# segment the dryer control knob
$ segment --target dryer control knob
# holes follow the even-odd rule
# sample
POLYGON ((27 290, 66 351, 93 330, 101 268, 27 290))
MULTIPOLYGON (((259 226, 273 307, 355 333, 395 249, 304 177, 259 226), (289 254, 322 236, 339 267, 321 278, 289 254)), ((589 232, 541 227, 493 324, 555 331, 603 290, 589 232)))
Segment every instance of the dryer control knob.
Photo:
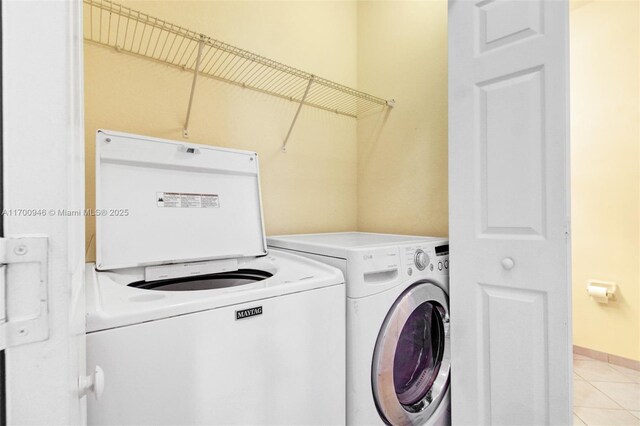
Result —
POLYGON ((422 250, 420 249, 415 252, 414 259, 415 266, 421 271, 425 269, 429 264, 429 256, 422 250))

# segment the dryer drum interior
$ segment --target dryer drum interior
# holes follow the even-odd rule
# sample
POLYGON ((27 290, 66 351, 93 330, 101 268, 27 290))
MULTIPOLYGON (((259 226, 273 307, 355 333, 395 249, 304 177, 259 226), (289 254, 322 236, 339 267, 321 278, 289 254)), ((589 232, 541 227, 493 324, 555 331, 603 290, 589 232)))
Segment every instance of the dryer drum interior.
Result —
POLYGON ((265 280, 273 275, 267 271, 251 269, 241 269, 236 271, 180 278, 150 281, 139 281, 129 284, 129 286, 148 290, 171 291, 191 291, 220 289, 245 285, 265 280))
POLYGON ((390 424, 415 424, 429 418, 438 407, 448 389, 449 381, 450 355, 448 325, 449 321, 447 296, 442 289, 430 283, 422 283, 413 286, 403 293, 394 304, 387 316, 379 334, 375 349, 372 370, 372 382, 377 408, 383 418, 390 424))
POLYGON ((437 376, 442 360, 444 349, 444 326, 442 316, 438 310, 439 306, 432 302, 424 302, 411 313, 399 336, 395 353, 393 370, 394 386, 399 402, 404 406, 410 408, 423 399, 431 388, 437 376))

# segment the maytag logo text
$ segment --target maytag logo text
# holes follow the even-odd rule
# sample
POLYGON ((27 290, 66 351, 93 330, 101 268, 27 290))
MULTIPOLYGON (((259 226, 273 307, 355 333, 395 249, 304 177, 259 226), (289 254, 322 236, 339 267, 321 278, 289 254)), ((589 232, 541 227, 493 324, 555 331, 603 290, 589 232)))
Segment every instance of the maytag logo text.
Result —
POLYGON ((236 311, 236 320, 244 319, 249 318, 255 316, 262 315, 263 311, 262 305, 258 307, 255 307, 236 311))

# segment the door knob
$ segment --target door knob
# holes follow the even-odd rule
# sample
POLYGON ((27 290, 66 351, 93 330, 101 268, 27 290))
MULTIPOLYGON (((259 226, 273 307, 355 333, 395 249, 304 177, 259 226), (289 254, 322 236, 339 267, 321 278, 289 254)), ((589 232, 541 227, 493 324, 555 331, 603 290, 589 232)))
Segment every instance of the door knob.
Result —
POLYGON ((79 396, 82 397, 89 393, 93 393, 96 400, 99 399, 103 392, 104 388, 105 379, 104 378, 104 372, 100 366, 96 366, 93 373, 86 376, 82 376, 78 378, 79 396))
POLYGON ((501 263, 504 269, 507 270, 511 270, 515 265, 515 263, 513 259, 509 257, 505 257, 507 258, 502 259, 501 263))

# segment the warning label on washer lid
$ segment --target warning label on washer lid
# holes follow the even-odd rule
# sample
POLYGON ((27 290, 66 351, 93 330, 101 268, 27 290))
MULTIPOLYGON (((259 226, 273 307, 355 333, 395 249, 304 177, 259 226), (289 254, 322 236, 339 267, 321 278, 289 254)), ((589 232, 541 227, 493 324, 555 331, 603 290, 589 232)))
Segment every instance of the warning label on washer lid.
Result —
POLYGON ((174 192, 157 192, 156 197, 157 207, 180 208, 220 208, 219 200, 219 196, 216 194, 181 193, 174 192))

